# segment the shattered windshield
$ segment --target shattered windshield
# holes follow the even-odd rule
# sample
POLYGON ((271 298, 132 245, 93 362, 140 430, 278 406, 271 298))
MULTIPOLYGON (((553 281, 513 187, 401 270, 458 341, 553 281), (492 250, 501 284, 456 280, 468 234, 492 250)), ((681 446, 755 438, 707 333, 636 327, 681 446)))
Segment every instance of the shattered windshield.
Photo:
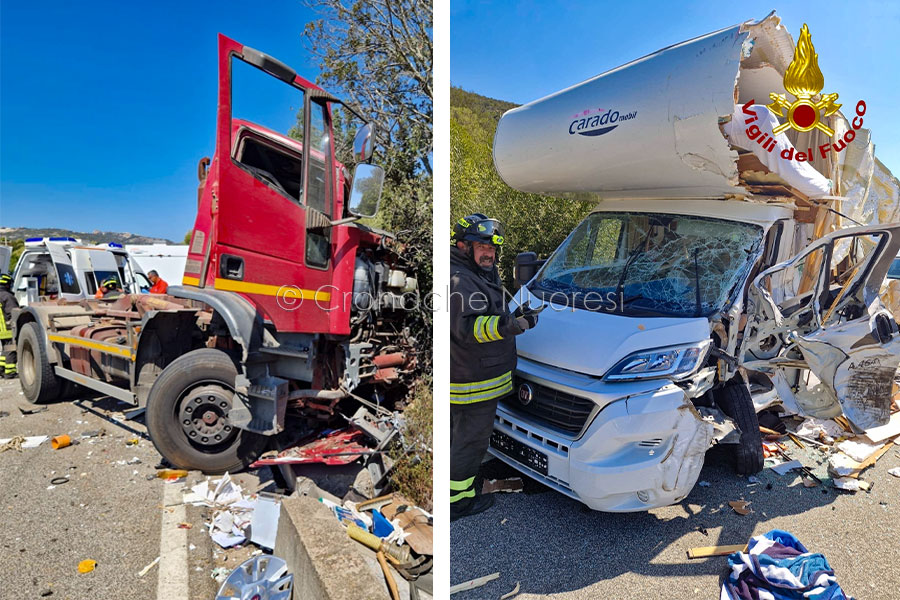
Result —
POLYGON ((706 316, 722 309, 744 279, 760 249, 763 231, 758 225, 710 218, 670 214, 601 212, 592 214, 578 226, 550 259, 535 282, 532 290, 546 301, 591 310, 601 310, 614 313, 687 317, 706 316))

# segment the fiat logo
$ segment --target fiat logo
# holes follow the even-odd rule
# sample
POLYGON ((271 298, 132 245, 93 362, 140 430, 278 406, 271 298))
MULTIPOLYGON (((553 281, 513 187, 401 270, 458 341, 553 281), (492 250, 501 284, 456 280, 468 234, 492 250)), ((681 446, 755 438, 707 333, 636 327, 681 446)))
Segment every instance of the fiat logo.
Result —
POLYGON ((518 394, 518 398, 521 404, 526 406, 532 402, 534 395, 534 390, 528 383, 524 383, 519 386, 518 394))

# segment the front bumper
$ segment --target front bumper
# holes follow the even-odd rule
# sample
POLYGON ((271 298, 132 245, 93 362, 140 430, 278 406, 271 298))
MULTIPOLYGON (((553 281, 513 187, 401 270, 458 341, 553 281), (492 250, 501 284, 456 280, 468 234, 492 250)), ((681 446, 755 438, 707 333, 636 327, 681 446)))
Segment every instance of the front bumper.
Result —
POLYGON ((492 446, 488 452, 540 482, 597 510, 612 512, 641 511, 678 502, 688 494, 697 481, 713 437, 713 426, 702 418, 681 389, 667 380, 626 383, 605 383, 594 378, 542 365, 520 358, 516 375, 533 383, 594 400, 598 406, 581 432, 570 436, 515 412, 502 404, 498 406, 494 430, 512 438, 515 447, 528 446, 520 455, 534 456, 534 451, 546 457, 546 464, 540 459, 531 467, 492 446))

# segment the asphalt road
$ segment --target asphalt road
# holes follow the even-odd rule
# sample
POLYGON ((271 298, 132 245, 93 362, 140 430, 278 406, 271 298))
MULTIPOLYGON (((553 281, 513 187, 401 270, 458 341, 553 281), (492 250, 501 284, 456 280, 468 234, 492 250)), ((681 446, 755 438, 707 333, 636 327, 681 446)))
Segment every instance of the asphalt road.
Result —
MULTIPOLYGON (((496 599, 520 586, 519 600, 547 597, 559 600, 608 599, 719 598, 721 581, 727 572, 726 556, 688 561, 686 551, 692 547, 746 543, 749 538, 777 528, 792 532, 810 551, 824 553, 845 592, 858 600, 895 600, 900 597, 900 479, 887 474, 889 468, 900 466, 900 445, 893 448, 861 477, 874 485, 870 491, 855 494, 819 487, 805 488, 795 474, 780 476, 768 468, 758 475, 760 483, 752 484, 732 471, 726 449, 711 449, 699 480, 710 482, 710 487, 696 487, 682 503, 641 513, 620 514, 593 512, 582 505, 527 478, 524 493, 497 494, 495 506, 484 513, 451 523, 451 585, 498 572, 501 577, 478 589, 454 594, 453 600, 496 599), (753 513, 741 517, 728 506, 729 500, 750 500, 753 513)), ((483 465, 483 473, 490 478, 520 476, 497 459, 483 465)), ((807 456, 803 464, 815 466, 807 456)))
POLYGON ((81 440, 80 444, 53 451, 49 440, 34 449, 8 450, 0 454, 0 599, 48 598, 53 599, 157 600, 158 564, 141 577, 137 574, 161 553, 160 535, 179 536, 187 550, 189 598, 213 598, 217 585, 210 577, 213 556, 211 542, 203 526, 205 509, 189 507, 184 520, 194 526, 189 530, 161 531, 163 510, 174 510, 163 506, 164 486, 181 486, 203 477, 193 472, 184 483, 166 483, 156 478, 148 481, 160 459, 140 420, 120 422, 125 406, 111 399, 79 399, 50 404, 45 412, 23 416, 18 407, 33 408, 21 395, 18 380, 0 381, 0 437, 67 434, 76 439, 82 432, 103 430, 105 435, 81 440), (78 573, 79 562, 88 558, 98 562, 92 573, 78 573), (67 476, 68 482, 53 486, 51 479, 67 476), (126 443, 137 438, 136 446, 126 443))

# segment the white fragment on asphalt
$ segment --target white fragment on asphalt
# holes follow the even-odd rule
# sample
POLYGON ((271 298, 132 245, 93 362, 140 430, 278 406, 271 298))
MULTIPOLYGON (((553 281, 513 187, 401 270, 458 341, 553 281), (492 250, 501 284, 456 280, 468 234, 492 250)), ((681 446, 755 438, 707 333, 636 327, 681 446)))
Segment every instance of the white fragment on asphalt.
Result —
MULTIPOLYGON (((196 546, 192 543, 190 544, 189 545, 189 550, 192 551, 196 549, 196 546)), ((197 570, 200 570, 200 567, 198 567, 197 570)))
POLYGON ((888 470, 889 471, 887 472, 893 476, 900 478, 900 467, 896 467, 888 470))
MULTIPOLYGON (((39 446, 50 437, 45 435, 43 436, 26 436, 20 447, 24 449, 28 449, 35 448, 39 446)), ((4 438, 0 440, 0 446, 12 441, 13 438, 4 438)))
POLYGON ((844 478, 834 478, 833 481, 835 487, 842 490, 856 492, 860 490, 868 491, 871 486, 869 483, 864 481, 846 477, 844 478))
POLYGON ((793 469, 803 467, 802 463, 796 460, 793 460, 785 462, 772 466, 771 469, 780 475, 784 475, 793 469))
POLYGON ((859 463, 845 454, 838 452, 829 457, 828 461, 829 469, 831 472, 839 477, 844 477, 849 475, 858 470, 859 463))
POLYGON ((159 563, 161 557, 157 556, 154 560, 140 571, 137 575, 138 577, 142 577, 154 566, 159 563))
POLYGON ((863 462, 871 455, 881 447, 881 444, 873 444, 852 440, 846 440, 838 444, 837 448, 858 462, 863 462))
POLYGON ((701 488, 702 487, 706 488, 711 486, 710 482, 706 481, 699 481, 698 484, 701 488))
POLYGON ((760 483, 760 479, 758 477, 754 476, 749 476, 748 479, 748 483, 752 484, 756 484, 760 483))
POLYGON ((519 593, 520 589, 520 583, 516 582, 514 589, 510 592, 501 596, 499 600, 507 600, 515 596, 519 593))
POLYGON ((45 489, 50 490, 57 488, 56 487, 56 486, 51 484, 45 489))

